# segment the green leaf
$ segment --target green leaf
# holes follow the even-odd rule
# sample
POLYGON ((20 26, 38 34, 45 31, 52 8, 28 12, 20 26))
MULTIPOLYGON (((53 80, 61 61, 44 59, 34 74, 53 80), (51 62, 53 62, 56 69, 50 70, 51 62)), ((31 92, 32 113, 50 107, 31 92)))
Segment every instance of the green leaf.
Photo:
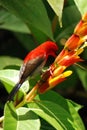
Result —
POLYGON ((39 102, 37 101, 38 102, 29 104, 29 107, 33 106, 32 107, 36 109, 33 109, 34 112, 45 120, 52 125, 55 129, 64 130, 74 130, 74 129, 71 124, 72 120, 72 119, 68 112, 63 109, 62 107, 57 104, 54 103, 50 101, 39 102))
MULTIPOLYGON (((39 95, 39 99, 38 96, 35 101, 39 108, 40 109, 42 110, 48 114, 49 112, 49 111, 54 113, 55 116, 54 119, 58 118, 63 124, 66 128, 69 122, 70 123, 75 130, 77 130, 77 128, 80 130, 85 130, 84 125, 78 113, 78 111, 81 107, 81 106, 69 100, 67 100, 62 97, 57 93, 52 91, 50 91, 42 95, 39 95), (51 105, 53 106, 49 106, 49 104, 47 105, 46 103, 46 107, 44 103, 45 101, 50 102, 51 102, 51 105), (44 110, 45 106, 48 111, 47 113, 46 111, 44 110), (67 120, 66 122, 67 123, 63 122, 65 120, 62 120, 62 118, 67 120), (69 118, 71 119, 69 120, 68 121, 67 118, 69 119, 68 117, 67 116, 71 117, 69 118), (38 104, 38 100, 41 100, 39 101, 40 105, 38 104), (55 109, 54 106, 58 109, 56 110, 54 110, 55 109), (51 109, 51 108, 54 109, 52 111, 51 109), (57 105, 59 106, 55 106, 55 104, 57 105), (56 113, 54 112, 53 111, 56 111, 56 113), (66 114, 68 113, 69 115, 66 114), (40 106, 41 104, 41 108, 40 106), (43 105, 43 109, 42 107, 43 105), (79 127, 80 125, 80 129, 79 127)), ((52 123, 50 123, 47 119, 46 117, 46 120, 44 116, 45 116, 43 113, 43 118, 41 113, 41 117, 51 124, 53 127, 52 123)), ((32 107, 35 107, 35 106, 32 105, 32 107)), ((36 112, 35 112, 35 113, 39 114, 36 112)), ((67 130, 69 130, 68 128, 67 130)), ((29 105, 30 107, 30 104, 29 105)), ((37 108, 37 105, 36 107, 37 108)))
POLYGON ((2 5, 3 6, 7 9, 12 13, 16 15, 17 17, 22 19, 24 22, 25 23, 27 24, 29 28, 32 28, 33 27, 41 31, 46 35, 53 40, 53 36, 51 26, 51 24, 47 14, 47 12, 43 3, 41 0, 35 1, 37 0, 7 0, 9 1, 5 0, 0 0, 0 2, 2 5))
POLYGON ((10 129, 15 130, 16 127, 17 117, 16 111, 12 103, 8 104, 6 104, 4 110, 4 123, 3 121, 4 126, 4 130, 6 130, 10 129))
POLYGON ((30 35, 20 33, 16 33, 13 35, 15 35, 18 40, 19 40, 22 45, 22 46, 26 48, 26 50, 30 51, 36 47, 37 46, 35 42, 30 35))
POLYGON ((73 119, 73 124, 75 124, 71 126, 74 126, 75 130, 85 130, 84 124, 83 123, 78 113, 77 113, 75 108, 74 108, 72 103, 68 101, 67 104, 68 102, 69 111, 73 119))
POLYGON ((78 112, 83 106, 74 102, 75 101, 69 100, 67 98, 68 103, 69 101, 71 105, 72 104, 76 111, 78 112))
MULTIPOLYGON (((14 85, 18 82, 19 76, 19 71, 10 69, 5 69, 7 70, 0 70, 0 78, 1 82, 5 85, 6 90, 9 92, 13 89, 11 88, 15 86, 14 85)), ((21 87, 21 90, 23 90, 23 92, 27 92, 29 89, 29 84, 27 80, 26 83, 25 81, 21 87)))
POLYGON ((34 39, 33 39, 35 43, 35 38, 36 40, 36 41, 37 46, 39 42, 40 43, 44 42, 48 39, 48 35, 47 35, 41 31, 36 28, 32 27, 31 26, 32 34, 34 34, 34 39))
POLYGON ((62 17, 62 13, 63 9, 64 0, 47 0, 49 4, 52 8, 58 17, 59 19, 60 26, 62 26, 62 20, 61 22, 62 17))
POLYGON ((9 104, 9 103, 5 105, 4 114, 5 118, 4 119, 4 130, 11 130, 9 129, 16 130, 29 130, 27 129, 32 130, 39 130, 40 128, 40 120, 39 120, 37 115, 30 110, 32 109, 27 108, 29 109, 25 108, 22 108, 22 107, 16 110, 15 109, 12 103, 9 104))
MULTIPOLYGON (((72 101, 70 101, 66 100, 60 96, 56 94, 57 93, 50 91, 52 92, 47 92, 47 94, 44 95, 45 99, 42 101, 41 99, 40 101, 36 99, 35 102, 31 102, 27 104, 28 105, 26 106, 30 108, 24 108, 25 107, 18 108, 15 112, 15 110, 12 103, 10 103, 6 104, 4 114, 5 112, 4 127, 8 128, 4 130, 6 130, 11 128, 13 127, 12 125, 14 125, 14 128, 20 130, 20 129, 24 130, 24 128, 31 130, 33 129, 34 130, 35 128, 40 129, 40 125, 38 117, 36 117, 36 114, 42 118, 50 124, 56 129, 63 130, 85 130, 84 125, 74 106, 79 106, 70 102, 72 101), (11 127, 10 126, 11 125, 6 125, 9 123, 7 122, 12 122, 11 127), (65 106, 61 104, 66 104, 67 106, 67 110, 66 107, 62 107, 65 106), (50 101, 52 98, 53 96, 53 99, 54 100, 50 101), (48 99, 47 96, 47 95, 48 93, 48 99), (35 112, 35 115, 31 115, 34 114, 35 112), (46 101, 46 97, 47 99, 46 101), (58 100, 58 104, 57 102, 58 100)), ((42 95, 41 97, 43 97, 42 95)), ((48 126, 49 128, 49 125, 48 126)))
POLYGON ((75 5, 70 5, 72 6, 69 6, 64 9, 63 16, 63 26, 66 27, 67 27, 74 24, 78 23, 81 18, 81 15, 77 9, 75 5), (72 15, 71 16, 71 14, 72 14, 72 15), (73 18, 73 19, 72 20, 72 18, 73 18))
POLYGON ((0 10, 0 27, 1 29, 5 29, 17 32, 26 33, 30 33, 30 32, 27 26, 25 26, 27 25, 22 22, 24 21, 22 21, 14 15, 10 13, 6 10, 0 10))
POLYGON ((67 100, 61 96, 57 93, 53 91, 49 91, 44 94, 38 96, 40 97, 36 97, 36 100, 42 100, 40 101, 44 100, 42 101, 46 100, 44 101, 48 100, 46 101, 51 101, 61 106, 66 110, 67 110, 69 113, 68 108, 67 102, 69 102, 73 105, 76 110, 79 110, 81 107, 81 105, 79 105, 76 103, 70 100, 67 100))
POLYGON ((48 124, 45 120, 41 118, 40 121, 41 121, 41 125, 40 130, 54 130, 54 126, 53 128, 52 125, 48 124))
POLYGON ((68 108, 66 100, 61 96, 57 93, 53 91, 51 91, 51 90, 43 94, 40 94, 39 97, 37 95, 36 100, 45 101, 50 101, 55 103, 61 106, 65 109, 68 110, 68 108), (59 99, 61 100, 58 100, 59 99))
POLYGON ((19 126, 18 130, 21 129, 22 130, 26 130, 24 129, 29 130, 27 129, 32 130, 39 130, 40 128, 40 121, 38 117, 35 113, 33 113, 31 109, 24 108, 20 108, 18 109, 17 110, 17 114, 19 117, 19 119, 18 128, 19 126))
POLYGON ((78 9, 82 15, 86 12, 87 12, 87 4, 86 6, 87 1, 85 0, 81 1, 83 0, 74 0, 75 4, 76 4, 78 9))
POLYGON ((73 32, 76 25, 81 18, 81 16, 75 5, 71 5, 71 6, 66 7, 63 12, 63 17, 62 21, 63 27, 62 28, 58 28, 57 31, 58 37, 57 35, 56 41, 60 42, 59 41, 63 38, 66 38, 66 41, 68 39, 70 35, 72 35, 73 32))
POLYGON ((76 67, 75 65, 75 68, 80 79, 82 84, 85 89, 86 91, 87 89, 87 69, 84 69, 86 70, 79 68, 81 67, 76 67))
POLYGON ((0 56, 0 62, 1 60, 0 65, 0 69, 2 69, 6 67, 7 66, 12 65, 16 65, 20 66, 22 62, 22 60, 18 58, 7 56, 0 56))

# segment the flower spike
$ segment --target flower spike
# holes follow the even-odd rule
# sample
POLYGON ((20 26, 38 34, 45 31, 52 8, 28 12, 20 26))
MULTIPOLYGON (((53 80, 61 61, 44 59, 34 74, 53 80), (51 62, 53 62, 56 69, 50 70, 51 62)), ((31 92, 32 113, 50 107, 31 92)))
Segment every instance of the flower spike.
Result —
MULTIPOLYGON (((68 40, 67 40, 63 49, 56 58, 54 62, 49 68, 48 70, 47 68, 47 71, 43 73, 40 80, 31 91, 30 95, 33 95, 33 99, 36 94, 37 93, 43 93, 51 89, 57 85, 65 80, 66 80, 66 78, 72 74, 72 71, 71 70, 67 70, 65 69, 72 65, 78 62, 84 61, 80 58, 79 54, 80 55, 83 52, 85 47, 87 47, 87 13, 85 13, 85 14, 77 25, 74 30, 74 32, 68 40), (35 91, 36 93, 34 93, 35 91)), ((30 100, 29 101, 32 99, 30 98, 29 98, 30 100)))

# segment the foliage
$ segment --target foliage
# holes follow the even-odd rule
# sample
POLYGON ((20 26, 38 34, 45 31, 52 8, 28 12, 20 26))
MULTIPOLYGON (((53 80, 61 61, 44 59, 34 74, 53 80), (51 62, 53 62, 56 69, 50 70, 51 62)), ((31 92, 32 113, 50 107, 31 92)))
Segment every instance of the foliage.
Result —
MULTIPOLYGON (((37 0, 38 1, 32 0, 0 0, 0 29, 5 29, 11 31, 20 42, 22 46, 24 46, 25 49, 29 51, 36 47, 36 46, 49 39, 54 41, 58 44, 59 48, 59 52, 63 48, 65 41, 70 37, 73 32, 75 26, 85 12, 87 12, 86 4, 86 0, 80 1, 82 0, 74 0, 70 1, 70 0, 65 1, 61 0, 49 0, 45 1, 37 0)), ((64 98, 57 93, 52 91, 49 91, 45 93, 40 95, 38 94, 33 101, 29 102, 25 104, 19 104, 18 108, 13 106, 13 102, 9 103, 7 102, 5 105, 4 110, 4 114, 3 129, 6 130, 10 129, 17 130, 23 130, 27 129, 32 130, 55 130, 53 129, 62 130, 85 130, 85 127, 83 122, 81 118, 78 113, 79 109, 83 106, 77 104, 74 102, 70 100, 68 100, 64 98)), ((15 83, 17 83, 19 70, 18 72, 18 69, 22 62, 23 61, 18 58, 13 58, 6 56, 1 56, 0 59, 1 63, 0 64, 0 80, 3 84, 8 93, 10 92, 15 83)), ((87 69, 86 71, 87 66, 85 64, 85 70, 84 72, 84 67, 80 68, 75 66, 72 68, 74 74, 70 76, 70 78, 65 82, 61 85, 60 83, 57 88, 63 87, 64 91, 68 87, 75 87, 79 80, 79 78, 85 90, 87 90, 87 83, 86 79, 87 75, 87 69)), ((24 83, 20 90, 18 95, 21 101, 24 95, 25 96, 28 91, 34 86, 35 83, 32 78, 28 84, 28 80, 24 83)), ((87 59, 86 54, 87 56, 87 52, 83 52, 82 55, 83 59, 87 59)), ((36 81, 38 81, 40 77, 37 77, 36 81)))

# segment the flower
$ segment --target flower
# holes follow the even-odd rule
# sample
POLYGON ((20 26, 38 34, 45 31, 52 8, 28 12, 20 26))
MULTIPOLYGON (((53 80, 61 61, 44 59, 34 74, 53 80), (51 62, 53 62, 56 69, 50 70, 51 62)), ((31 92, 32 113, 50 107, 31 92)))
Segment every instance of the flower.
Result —
POLYGON ((77 25, 74 30, 74 34, 79 35, 77 36, 82 37, 86 35, 87 35, 87 11, 83 16, 79 23, 77 25))
POLYGON ((87 35, 87 20, 85 23, 82 19, 77 25, 75 29, 74 30, 74 34, 76 34, 80 37, 82 37, 86 35, 87 35))
POLYGON ((42 80, 39 82, 38 93, 43 93, 54 87, 65 80, 67 79, 65 78, 69 76, 73 73, 72 72, 71 70, 67 70, 67 72, 65 69, 70 66, 74 64, 75 63, 82 61, 83 61, 80 57, 79 55, 83 52, 85 47, 87 46, 87 41, 86 43, 87 37, 87 25, 86 21, 87 23, 86 17, 87 19, 87 14, 82 18, 84 19, 80 21, 76 27, 74 31, 74 35, 73 33, 72 35, 66 42, 64 48, 56 58, 54 62, 49 68, 49 75, 47 78, 47 74, 44 74, 44 78, 46 76, 45 80, 43 80, 43 76, 42 75, 42 80))
POLYGON ((77 55, 77 51, 69 51, 64 49, 62 51, 61 54, 59 54, 59 56, 55 59, 55 64, 61 65, 60 66, 66 66, 67 67, 77 62, 82 61, 82 59, 80 59, 80 57, 77 55), (64 52, 66 52, 64 53, 64 52), (61 57, 60 56, 61 55, 61 57), (62 53, 63 52, 63 53, 62 53), (63 54, 63 55, 62 55, 63 54), (60 57, 60 58, 59 57, 60 57))
POLYGON ((82 16, 82 20, 85 22, 87 22, 87 12, 82 16))
MULTIPOLYGON (((39 92, 40 94, 45 92, 51 89, 57 85, 62 82, 66 79, 66 77, 70 76, 72 73, 72 71, 66 71, 62 73, 55 76, 50 76, 45 82, 40 85, 42 86, 39 86, 38 90, 38 94, 39 92)), ((59 72, 58 71, 58 73, 59 73, 59 72)), ((53 75, 54 75, 54 74, 53 73, 53 75)))
POLYGON ((36 95, 38 91, 38 93, 43 93, 54 87, 65 80, 66 80, 66 78, 72 74, 72 71, 70 70, 66 70, 66 68, 67 68, 75 63, 82 61, 83 61, 80 57, 79 55, 83 52, 85 47, 87 47, 87 41, 86 43, 87 39, 87 13, 86 13, 79 22, 74 30, 74 32, 68 40, 67 40, 63 49, 56 58, 53 64, 48 68, 46 72, 44 72, 41 76, 41 78, 31 91, 28 95, 26 99, 28 99, 28 101, 32 100, 36 95))
POLYGON ((79 55, 78 57, 79 51, 78 53, 75 51, 70 51, 63 49, 61 53, 57 56, 54 62, 50 67, 48 70, 49 70, 49 75, 47 78, 47 72, 45 75, 45 72, 43 77, 42 75, 42 78, 39 83, 38 92, 39 93, 43 93, 49 90, 50 89, 51 89, 57 85, 67 79, 65 78, 69 76, 73 73, 72 72, 71 70, 67 70, 66 72, 66 68, 75 63, 79 61, 82 61, 82 59, 80 59, 79 55), (45 77, 46 75, 46 79, 45 77))
POLYGON ((80 39, 78 35, 74 34, 66 41, 65 46, 64 48, 69 50, 73 50, 77 48, 80 41, 80 39))

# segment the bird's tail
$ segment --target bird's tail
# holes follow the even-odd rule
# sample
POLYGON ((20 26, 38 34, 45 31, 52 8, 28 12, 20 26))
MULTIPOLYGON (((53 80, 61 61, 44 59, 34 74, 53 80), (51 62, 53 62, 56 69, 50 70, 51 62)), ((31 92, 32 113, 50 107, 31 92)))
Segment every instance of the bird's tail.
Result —
POLYGON ((7 100, 10 101, 14 100, 13 99, 13 98, 21 86, 22 84, 21 83, 17 83, 12 90, 9 95, 7 100))

